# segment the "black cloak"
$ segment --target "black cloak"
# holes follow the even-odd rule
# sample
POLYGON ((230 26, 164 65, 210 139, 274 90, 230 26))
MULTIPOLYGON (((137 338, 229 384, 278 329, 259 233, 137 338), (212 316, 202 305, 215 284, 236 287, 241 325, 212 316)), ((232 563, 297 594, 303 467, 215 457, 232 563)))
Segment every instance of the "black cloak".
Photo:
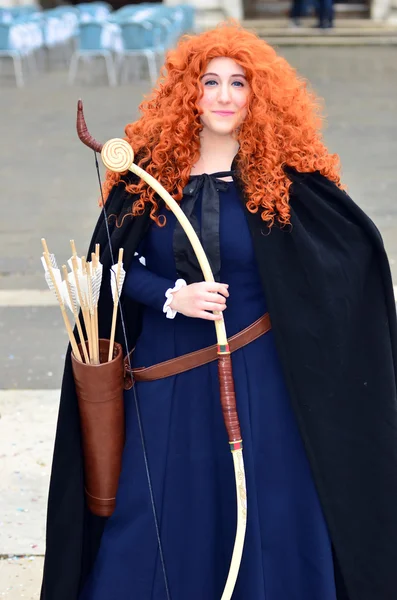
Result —
MULTIPOLYGON (((281 228, 276 225, 269 231, 259 214, 245 212, 254 244, 257 263, 270 313, 276 344, 293 407, 328 526, 333 548, 338 600, 397 600, 397 414, 396 391, 396 311, 390 269, 380 234, 372 222, 344 191, 318 173, 302 174, 287 168, 292 183, 290 194, 292 228, 281 228)), ((93 516, 85 507, 80 427, 69 349, 64 371, 48 504, 47 544, 41 600, 76 600, 95 558, 106 519, 93 516)), ((142 216, 125 219, 122 227, 116 227, 115 217, 110 217, 110 229, 114 255, 124 246, 124 263, 127 270, 139 243, 150 225, 149 209, 142 216)), ((134 200, 121 183, 111 191, 107 204, 108 213, 120 218, 129 211, 134 200)), ((130 349, 139 334, 141 306, 125 297, 123 301, 130 349)), ((112 310, 109 280, 104 280, 99 309, 101 336, 108 337, 112 310)), ((111 263, 103 213, 95 228, 89 253, 99 241, 105 274, 111 263)), ((238 178, 241 201, 245 202, 238 178)))

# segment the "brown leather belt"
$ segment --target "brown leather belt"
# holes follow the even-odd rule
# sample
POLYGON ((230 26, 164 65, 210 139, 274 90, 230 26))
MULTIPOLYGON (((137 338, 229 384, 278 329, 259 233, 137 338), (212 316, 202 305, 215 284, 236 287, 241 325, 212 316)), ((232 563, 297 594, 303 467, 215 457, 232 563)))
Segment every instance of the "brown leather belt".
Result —
MULTIPOLYGON (((217 350, 217 344, 159 363, 149 367, 141 367, 130 370, 127 363, 125 364, 126 374, 126 379, 130 379, 131 372, 135 381, 151 381, 164 378, 181 373, 216 360, 218 359, 217 350)), ((253 341, 269 331, 271 328, 270 318, 268 312, 256 321, 243 330, 228 339, 231 354, 232 353, 253 341)), ((125 388, 130 389, 130 385, 125 388)))

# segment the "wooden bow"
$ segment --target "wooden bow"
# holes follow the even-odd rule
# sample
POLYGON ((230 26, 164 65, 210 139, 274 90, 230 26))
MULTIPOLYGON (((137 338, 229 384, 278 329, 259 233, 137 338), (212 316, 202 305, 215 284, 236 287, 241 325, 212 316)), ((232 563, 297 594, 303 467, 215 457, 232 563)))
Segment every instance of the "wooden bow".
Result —
MULTIPOLYGON (((229 436, 229 443, 233 458, 235 475, 237 498, 237 528, 231 564, 221 600, 231 600, 240 567, 244 544, 247 520, 247 505, 246 484, 242 445, 242 440, 239 421, 237 413, 231 358, 225 327, 224 318, 214 321, 216 330, 218 352, 218 369, 220 388, 220 396, 225 425, 229 436)), ((214 282, 214 277, 208 260, 200 241, 191 224, 178 204, 158 181, 144 170, 134 163, 134 153, 129 143, 121 139, 111 139, 103 145, 95 140, 89 133, 84 118, 82 103, 79 99, 77 114, 77 131, 81 141, 96 152, 100 152, 104 164, 109 170, 120 173, 129 170, 144 180, 147 184, 153 188, 175 215, 188 237, 196 255, 206 282, 214 282)))

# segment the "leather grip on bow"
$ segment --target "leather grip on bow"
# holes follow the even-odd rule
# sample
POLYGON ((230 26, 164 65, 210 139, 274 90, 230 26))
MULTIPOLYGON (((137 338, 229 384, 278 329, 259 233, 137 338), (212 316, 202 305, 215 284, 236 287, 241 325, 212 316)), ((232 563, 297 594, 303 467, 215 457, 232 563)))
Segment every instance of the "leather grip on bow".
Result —
POLYGON ((232 363, 230 354, 222 353, 218 353, 218 373, 220 385, 220 398, 224 420, 228 435, 229 443, 241 441, 241 431, 237 412, 233 374, 232 373, 232 363))

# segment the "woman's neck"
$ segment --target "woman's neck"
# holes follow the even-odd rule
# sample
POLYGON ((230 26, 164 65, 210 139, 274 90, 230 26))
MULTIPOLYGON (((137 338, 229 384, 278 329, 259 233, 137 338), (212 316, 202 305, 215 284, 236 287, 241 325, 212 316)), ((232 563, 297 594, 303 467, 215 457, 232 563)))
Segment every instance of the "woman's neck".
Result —
POLYGON ((204 173, 213 173, 230 170, 233 160, 239 149, 239 145, 237 141, 230 136, 223 136, 215 135, 210 132, 206 131, 204 135, 200 134, 200 157, 192 168, 191 175, 198 175, 204 173))

